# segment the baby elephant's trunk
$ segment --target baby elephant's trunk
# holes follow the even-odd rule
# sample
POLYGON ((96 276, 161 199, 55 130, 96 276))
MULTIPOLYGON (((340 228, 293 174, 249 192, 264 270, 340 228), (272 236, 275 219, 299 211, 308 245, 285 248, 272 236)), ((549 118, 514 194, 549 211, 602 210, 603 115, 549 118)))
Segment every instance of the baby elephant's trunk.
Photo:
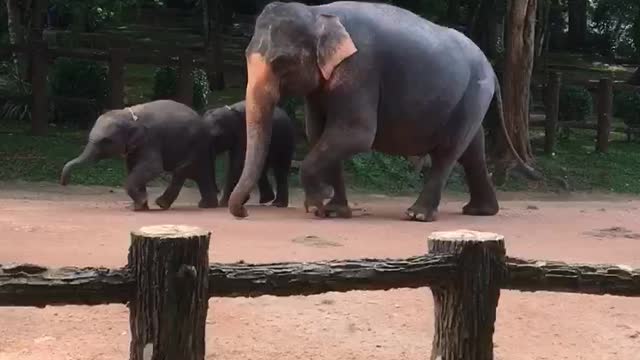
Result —
POLYGON ((88 162, 92 162, 95 158, 95 153, 94 146, 92 143, 88 143, 83 152, 76 158, 71 160, 64 165, 61 176, 60 181, 61 185, 67 185, 69 181, 70 173, 72 168, 78 165, 88 162))

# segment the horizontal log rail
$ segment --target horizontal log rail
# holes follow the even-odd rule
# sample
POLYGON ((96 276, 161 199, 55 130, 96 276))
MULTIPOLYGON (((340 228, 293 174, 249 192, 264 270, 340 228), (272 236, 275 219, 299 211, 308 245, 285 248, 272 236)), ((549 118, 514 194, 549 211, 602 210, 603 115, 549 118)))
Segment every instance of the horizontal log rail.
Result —
MULTIPOLYGON (((221 264, 211 263, 208 276, 210 297, 253 297, 265 295, 284 296, 319 294, 329 292, 344 292, 356 290, 387 290, 399 288, 420 288, 448 282, 457 274, 457 260, 454 256, 426 255, 404 259, 367 259, 318 262, 251 264, 245 263, 221 264)), ((118 269, 65 267, 61 268, 50 268, 29 264, 0 265, 0 306, 94 305, 128 302, 135 285, 134 279, 126 267, 118 269)), ((508 258, 506 264, 508 277, 500 284, 502 289, 525 291, 543 291, 640 297, 640 270, 621 265, 609 265, 569 264, 565 262, 508 258)))

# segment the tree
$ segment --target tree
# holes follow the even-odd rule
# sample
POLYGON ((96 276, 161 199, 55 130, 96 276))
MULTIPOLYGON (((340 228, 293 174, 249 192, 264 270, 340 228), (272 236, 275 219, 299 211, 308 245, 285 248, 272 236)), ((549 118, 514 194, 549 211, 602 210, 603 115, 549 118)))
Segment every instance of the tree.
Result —
POLYGON ((223 29, 223 19, 225 15, 225 8, 222 0, 201 0, 203 15, 203 19, 205 42, 205 46, 207 66, 207 76, 209 84, 211 90, 222 90, 225 86, 225 82, 223 69, 224 65, 223 58, 223 45, 221 36, 223 29))
POLYGON ((585 44, 587 32, 587 0, 568 0, 568 19, 569 27, 568 34, 569 46, 574 49, 577 49, 581 47, 585 44))
MULTIPOLYGON (((7 16, 7 25, 9 37, 9 41, 11 45, 21 46, 26 44, 27 40, 26 36, 29 23, 31 4, 31 0, 6 0, 7 16)), ((14 63, 16 70, 16 72, 23 81, 28 81, 28 56, 23 53, 17 53, 14 57, 14 63)))
MULTIPOLYGON (((534 42, 537 7, 537 0, 510 0, 507 6, 509 36, 506 43, 506 51, 502 90, 504 98, 504 117, 506 129, 516 151, 526 163, 534 159, 530 144, 528 130, 530 87, 534 58, 534 42)), ((500 162, 509 163, 513 160, 506 141, 502 140, 498 145, 498 158, 500 162)), ((497 174, 498 178, 505 174, 497 174)))

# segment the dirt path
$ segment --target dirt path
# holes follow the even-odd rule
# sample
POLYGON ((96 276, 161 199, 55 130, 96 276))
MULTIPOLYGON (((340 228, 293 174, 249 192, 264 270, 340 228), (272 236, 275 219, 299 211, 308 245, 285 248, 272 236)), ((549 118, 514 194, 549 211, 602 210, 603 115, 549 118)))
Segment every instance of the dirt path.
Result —
MULTIPOLYGON (((405 257, 425 252, 427 235, 432 231, 462 228, 498 232, 506 236, 509 255, 580 262, 604 262, 640 266, 640 201, 608 196, 588 201, 591 196, 574 195, 561 201, 546 196, 533 199, 527 195, 503 195, 502 212, 496 217, 467 217, 459 214, 464 198, 447 196, 438 222, 426 224, 403 221, 402 215, 413 199, 370 196, 352 196, 353 201, 366 210, 350 220, 318 220, 304 213, 297 196, 289 209, 250 207, 251 217, 243 221, 233 219, 225 209, 201 210, 194 207, 196 197, 192 189, 186 189, 175 208, 164 212, 134 213, 124 208, 129 202, 121 190, 97 187, 60 187, 48 185, 0 184, 0 262, 29 262, 53 266, 120 266, 125 264, 130 230, 149 224, 176 223, 200 226, 212 231, 211 261, 295 261, 368 257, 405 257)), ((356 292, 305 297, 278 298, 267 296, 255 299, 211 299, 207 331, 207 359, 241 360, 345 359, 364 360, 402 359, 415 360, 428 358, 433 331, 432 300, 428 289, 380 292, 356 292)), ((640 360, 640 299, 616 297, 504 291, 501 297, 495 338, 497 359, 640 360)), ((128 310, 122 305, 95 307, 0 308, 0 360, 82 359, 111 360, 128 358, 128 310)))

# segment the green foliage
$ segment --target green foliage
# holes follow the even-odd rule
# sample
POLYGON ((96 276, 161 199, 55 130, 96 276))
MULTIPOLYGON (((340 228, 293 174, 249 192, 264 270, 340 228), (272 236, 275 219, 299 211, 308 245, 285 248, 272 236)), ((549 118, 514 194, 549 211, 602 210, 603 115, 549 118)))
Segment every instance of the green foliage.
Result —
POLYGON ((560 91, 559 108, 559 121, 584 121, 586 117, 592 114, 593 110, 593 101, 591 95, 584 87, 576 86, 563 86, 560 91))
POLYGON ((629 56, 633 51, 634 45, 637 52, 639 50, 638 45, 638 22, 640 22, 640 3, 636 0, 595 0, 591 19, 592 43, 592 48, 602 55, 609 56, 617 55, 620 56, 629 56))
MULTIPOLYGON (((174 67, 165 67, 157 68, 154 77, 153 94, 151 99, 167 99, 174 98, 177 94, 177 69, 174 67)), ((208 80, 205 71, 201 69, 194 69, 193 74, 193 108, 199 111, 205 108, 208 104, 209 90, 208 80)))
POLYGON ((640 127, 640 92, 625 92, 619 91, 614 93, 614 116, 621 118, 627 126, 636 128, 640 127))
POLYGON ((77 98, 92 99, 96 101, 96 107, 85 106, 69 103, 55 103, 54 110, 56 118, 64 122, 86 126, 104 106, 108 94, 107 73, 107 67, 101 64, 82 60, 74 60, 66 58, 58 58, 49 74, 49 79, 50 93, 54 96, 77 98))
POLYGON ((12 62, 8 62, 0 64, 0 120, 4 120, 25 122, 30 120, 30 101, 27 100, 30 93, 30 84, 22 80, 18 74, 17 69, 12 62), (13 97, 22 97, 23 101, 11 99, 13 97))
POLYGON ((375 152, 368 152, 370 153, 359 154, 355 156, 345 164, 345 169, 349 173, 353 186, 367 190, 381 190, 388 193, 399 193, 411 190, 419 189, 422 183, 420 175, 412 170, 411 164, 404 157, 395 156, 391 156, 375 152))
POLYGON ((120 22, 127 11, 131 11, 133 7, 137 4, 139 0, 120 0, 116 1, 112 0, 50 0, 50 3, 55 6, 59 17, 63 19, 68 19, 72 18, 76 22, 78 16, 86 16, 86 24, 87 28, 85 30, 90 32, 98 30, 108 23, 120 22), (86 14, 83 14, 83 6, 86 6, 86 14))
MULTIPOLYGON (((571 191, 597 191, 640 194, 640 155, 640 142, 626 142, 624 134, 613 134, 607 154, 594 152, 594 133, 590 130, 572 130, 572 137, 567 139, 559 139, 556 148, 555 157, 538 156, 536 165, 545 175, 547 179, 561 178, 566 180, 571 191)), ((540 187, 538 191, 556 190, 558 185, 550 182, 546 187, 540 187)), ((542 144, 540 144, 539 151, 541 151, 542 144)))

